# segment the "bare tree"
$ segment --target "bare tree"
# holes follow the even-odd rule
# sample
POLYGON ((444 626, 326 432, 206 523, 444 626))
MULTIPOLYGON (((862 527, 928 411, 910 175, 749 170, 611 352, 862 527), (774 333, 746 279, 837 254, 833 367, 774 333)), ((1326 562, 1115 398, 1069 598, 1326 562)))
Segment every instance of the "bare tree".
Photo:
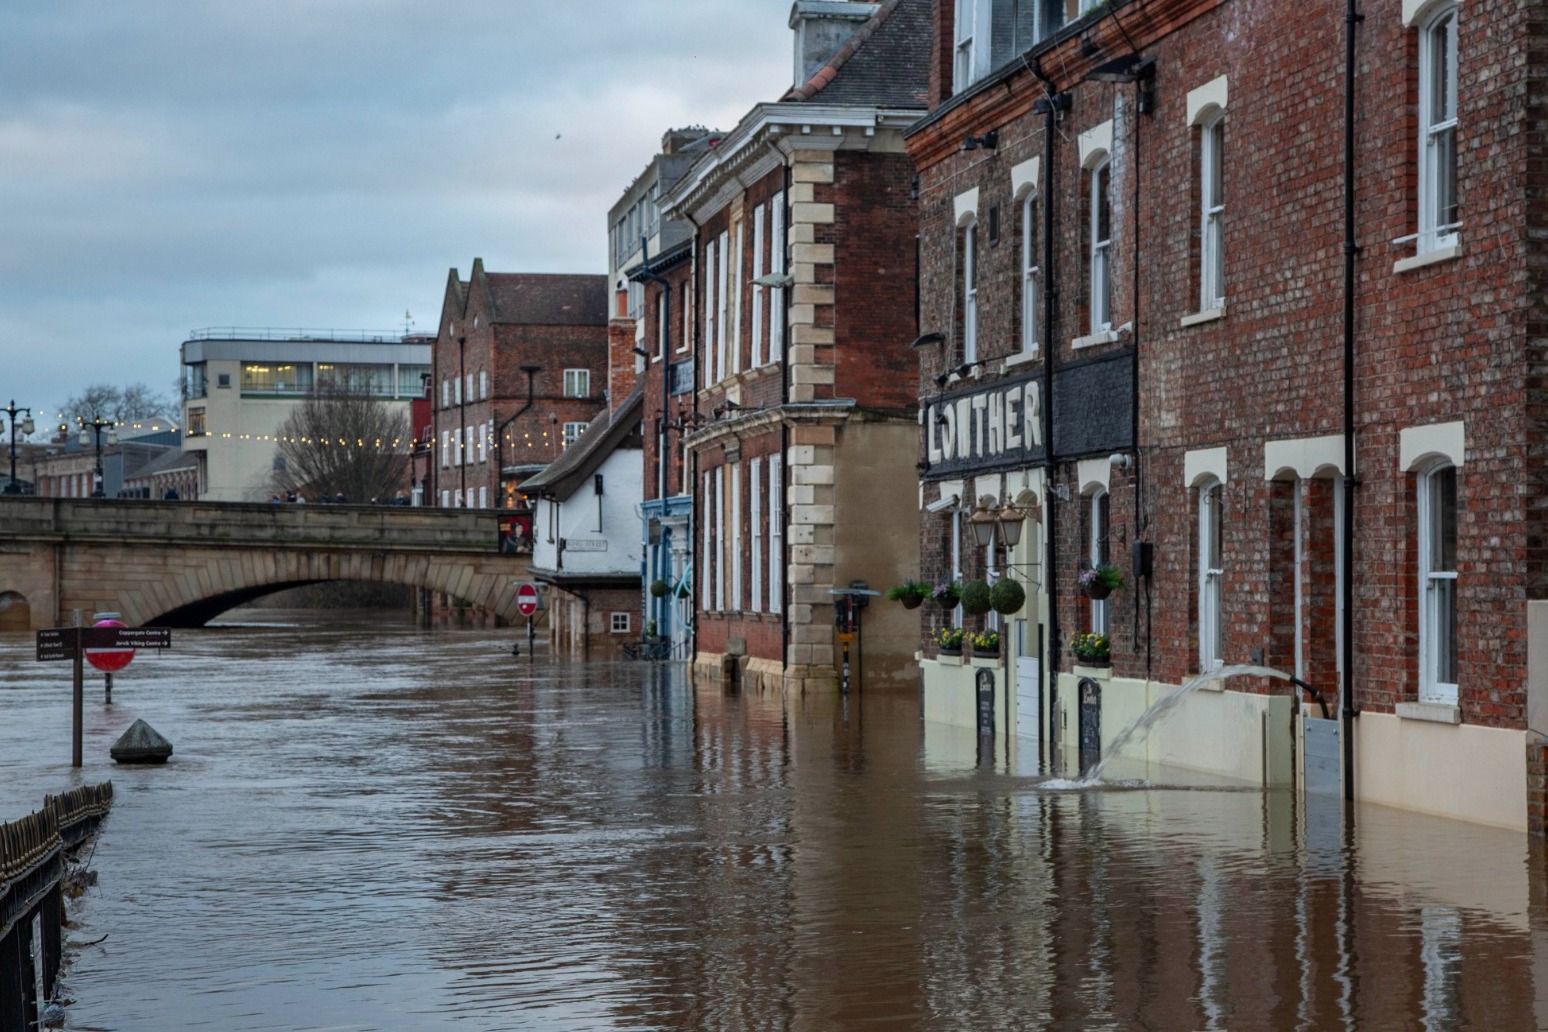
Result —
POLYGON ((293 491, 311 500, 344 496, 351 502, 366 502, 372 499, 388 499, 407 488, 411 434, 407 409, 366 393, 320 388, 294 408, 279 429, 273 480, 275 489, 284 496, 293 491))
POLYGON ((169 417, 174 415, 180 406, 141 381, 122 388, 102 383, 89 385, 79 394, 67 400, 61 410, 67 418, 80 422, 102 419, 122 423, 154 417, 169 417))

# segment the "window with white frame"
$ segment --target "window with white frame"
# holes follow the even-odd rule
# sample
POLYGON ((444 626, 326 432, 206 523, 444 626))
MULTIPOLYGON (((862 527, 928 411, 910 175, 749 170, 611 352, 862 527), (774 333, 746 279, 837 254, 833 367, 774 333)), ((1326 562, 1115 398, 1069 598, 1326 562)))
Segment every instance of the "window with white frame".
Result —
POLYGON ((766 207, 760 204, 753 209, 750 304, 751 308, 750 343, 750 367, 756 368, 763 364, 764 324, 764 288, 756 281, 764 275, 764 259, 766 207))
POLYGON ((440 431, 441 459, 440 465, 444 468, 451 466, 451 449, 450 432, 446 430, 440 431))
POLYGON ((1023 354, 1034 354, 1038 351, 1039 303, 1038 280, 1039 270, 1036 193, 1029 193, 1020 203, 1022 268, 1021 283, 1021 350, 1023 354))
POLYGON ((977 219, 968 218, 961 229, 962 275, 962 362, 967 363, 977 362, 977 341, 978 301, 977 296, 976 271, 977 219))
POLYGON ((440 507, 451 507, 450 494, 450 490, 442 490, 440 493, 440 507))
POLYGON ((1223 219, 1224 211, 1223 172, 1224 114, 1218 112, 1201 126, 1199 143, 1200 211, 1200 312, 1223 308, 1225 304, 1224 277, 1223 219))
POLYGON ((1456 174, 1457 144, 1457 5, 1445 3, 1419 26, 1419 158, 1418 252, 1455 245, 1459 216, 1456 174))
POLYGON ((752 458, 749 462, 748 484, 749 496, 750 553, 749 557, 750 593, 749 612, 759 612, 763 611, 763 585, 764 581, 763 556, 764 523, 762 501, 762 494, 764 490, 762 458, 752 458))
POLYGON ((443 378, 441 382, 441 407, 444 409, 451 407, 451 381, 443 378))
POLYGON ((992 14, 993 0, 955 0, 954 27, 953 92, 959 92, 980 78, 988 71, 991 44, 990 21, 992 14))
POLYGON ((783 609, 783 528, 782 457, 776 454, 769 457, 768 474, 769 575, 768 580, 769 601, 768 608, 769 613, 781 613, 783 609))
POLYGON ((726 489, 725 466, 719 466, 714 469, 714 489, 715 509, 718 519, 717 533, 714 546, 716 551, 714 597, 716 610, 723 612, 727 609, 725 545, 727 539, 726 530, 726 489))
POLYGON ((631 626, 631 614, 627 612, 612 612, 610 615, 610 632, 616 634, 625 633, 629 633, 631 626))
POLYGON ((1090 206, 1088 231, 1090 240, 1089 273, 1090 298, 1089 303, 1090 333, 1097 333, 1111 329, 1111 160, 1104 156, 1092 169, 1089 175, 1090 206))
POLYGON ((481 509, 488 508, 488 486, 480 486, 477 490, 477 506, 481 509))
POLYGON ((681 340, 676 351, 680 353, 688 351, 692 345, 692 332, 693 320, 691 299, 690 284, 688 280, 684 280, 679 289, 679 297, 681 313, 681 340))
POLYGON ((715 371, 714 382, 718 382, 727 376, 729 369, 727 348, 728 342, 729 303, 728 279, 729 257, 729 232, 721 232, 717 241, 716 291, 715 296, 716 318, 715 351, 715 371))
POLYGON ((465 382, 466 386, 464 395, 469 402, 474 401, 474 377, 472 373, 465 373, 465 382))
POLYGON ((564 397, 583 398, 590 396, 590 369, 566 368, 564 372, 564 397))
POLYGON ((480 370, 478 375, 479 396, 480 400, 488 398, 488 374, 487 370, 480 370))
MULTIPOLYGON (((783 275, 787 272, 786 249, 786 194, 782 191, 772 197, 770 211, 770 273, 783 275)), ((782 359, 785 333, 784 287, 774 287, 769 290, 769 341, 768 358, 771 363, 782 359)))
POLYGON ((714 291, 715 243, 713 237, 704 247, 704 265, 701 279, 700 296, 703 312, 702 346, 704 350, 704 364, 707 368, 701 371, 708 375, 708 382, 716 382, 713 354, 715 318, 714 291))
POLYGON ((739 373, 743 369, 742 344, 742 290, 744 251, 744 225, 739 221, 735 229, 734 244, 729 257, 727 316, 730 326, 729 359, 729 374, 739 373))
POLYGON ((1420 621, 1420 701, 1455 705, 1458 694, 1457 659, 1457 486, 1455 465, 1443 464, 1430 467, 1417 478, 1420 621))
POLYGON ((585 431, 587 424, 583 422, 564 422, 562 429, 562 443, 566 448, 579 440, 585 431))
MULTIPOLYGON (((1088 561, 1093 570, 1110 563, 1110 496, 1107 491, 1098 489, 1090 495, 1088 505, 1088 561)), ((1108 608, 1106 600, 1090 599, 1090 631, 1105 634, 1109 631, 1108 608)))
POLYGON ((478 461, 481 463, 487 462, 488 455, 489 433, 492 424, 486 423, 480 423, 478 430, 478 461))
POLYGON ((463 402, 462 381, 460 377, 454 377, 452 381, 453 385, 452 405, 461 405, 463 402))
POLYGON ((713 535, 712 530, 715 516, 712 489, 713 480, 711 472, 705 472, 702 476, 700 503, 697 507, 699 517, 702 523, 700 570, 698 575, 700 583, 701 609, 708 612, 712 609, 712 580, 715 566, 712 549, 713 535))
POLYGON ((1205 672, 1223 666, 1223 629, 1222 614, 1223 592, 1223 483, 1210 477, 1197 488, 1198 524, 1198 611, 1197 616, 1200 671, 1205 672))
POLYGON ((743 609, 743 569, 741 512, 742 513, 740 463, 732 463, 729 468, 729 523, 727 536, 730 555, 731 576, 730 581, 730 607, 734 612, 743 609))
POLYGON ((664 285, 656 296, 657 318, 656 330, 658 339, 656 353, 658 359, 664 359, 667 353, 669 332, 668 315, 670 285, 664 285))

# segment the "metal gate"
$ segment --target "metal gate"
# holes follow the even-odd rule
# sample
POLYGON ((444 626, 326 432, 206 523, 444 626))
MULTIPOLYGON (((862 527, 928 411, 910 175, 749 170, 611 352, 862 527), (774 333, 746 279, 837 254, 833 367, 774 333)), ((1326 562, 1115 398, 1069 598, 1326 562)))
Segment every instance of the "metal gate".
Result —
POLYGON ((1343 838, 1340 725, 1337 719, 1308 718, 1303 718, 1303 795, 1305 848, 1309 868, 1320 873, 1336 872, 1340 867, 1343 838))
POLYGON ((1079 709, 1078 713, 1079 765, 1083 774, 1101 761, 1101 684, 1092 678, 1085 677, 1080 679, 1078 686, 1079 709))
POLYGON ((1016 702, 1016 752, 1018 773, 1029 775, 1039 773, 1041 759, 1042 717, 1040 694, 1040 664, 1036 658, 1023 656, 1016 660, 1015 698, 1016 702))

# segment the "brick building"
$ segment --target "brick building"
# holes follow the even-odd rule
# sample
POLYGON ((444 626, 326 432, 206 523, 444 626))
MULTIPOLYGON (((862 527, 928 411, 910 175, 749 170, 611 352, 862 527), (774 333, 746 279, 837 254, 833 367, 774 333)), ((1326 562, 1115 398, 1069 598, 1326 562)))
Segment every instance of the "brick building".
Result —
POLYGON ((614 286, 609 355, 613 396, 623 398, 636 383, 643 387, 642 423, 646 437, 641 527, 644 555, 642 619, 670 642, 674 659, 689 656, 693 612, 690 583, 691 499, 681 486, 683 453, 667 426, 692 410, 693 358, 682 332, 692 324, 688 292, 691 279, 692 227, 686 220, 662 217, 660 198, 724 134, 700 128, 672 129, 663 135, 662 148, 609 211, 610 281, 614 286))
MULTIPOLYGON (((1011 719, 1031 746, 1054 737, 1072 764, 1080 733, 1104 742, 1159 697, 1201 676, 1206 687, 1149 738, 1147 758, 1278 784, 1304 776, 1299 757, 1326 747, 1339 783, 1360 799, 1511 827, 1528 826, 1528 755, 1548 725, 1548 572, 1536 499, 1544 493, 1543 418, 1534 373, 1538 270, 1530 118, 1545 98, 1527 71, 1544 30, 1520 5, 1367 0, 1351 29, 1343 11, 1276 0, 1117 0, 1085 13, 1040 5, 1025 19, 1005 0, 936 0, 930 114, 907 134, 921 177, 921 544, 937 577, 1014 576, 1029 586, 1027 607, 1009 618, 1006 669, 1021 671, 1011 719), (1008 562, 964 539, 975 511, 1017 522, 1023 533, 1008 562), (1221 666, 1260 662, 1300 677, 1334 707, 1327 722, 1312 697, 1270 678, 1208 679, 1221 666), (1103 562, 1120 570, 1126 586, 1100 602, 1078 589, 1079 573, 1103 562), (1080 664, 1066 650, 1071 633, 1107 633, 1112 667, 1080 664), (1360 117, 1345 118, 1346 90, 1360 117)), ((966 720, 947 695, 966 668, 926 646, 926 705, 938 718, 966 720)))
POLYGON ((435 506, 527 510, 518 490, 522 480, 546 466, 583 433, 588 423, 605 407, 607 362, 607 280, 606 276, 484 272, 482 259, 475 259, 467 282, 450 269, 437 336, 432 349, 430 438, 434 452, 429 471, 429 497, 435 506))
MULTIPOLYGON (((916 543, 906 515, 913 508, 914 364, 905 344, 915 335, 913 171, 902 145, 901 130, 922 115, 930 25, 928 0, 891 0, 878 4, 799 1, 792 10, 796 85, 777 101, 757 105, 661 198, 663 213, 692 221, 692 350, 696 406, 682 418, 694 517, 695 667, 774 687, 831 686, 836 678, 832 591, 860 580, 883 587, 916 571, 916 543)), ((910 623, 876 607, 859 644, 860 677, 868 684, 912 684, 915 641, 910 623)))

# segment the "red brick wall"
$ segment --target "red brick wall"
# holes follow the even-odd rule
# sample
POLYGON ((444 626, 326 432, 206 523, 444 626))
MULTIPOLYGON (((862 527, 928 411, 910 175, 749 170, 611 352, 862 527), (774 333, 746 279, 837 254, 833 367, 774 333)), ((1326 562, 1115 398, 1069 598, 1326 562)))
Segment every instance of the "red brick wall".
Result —
POLYGON ((817 237, 821 243, 825 234, 835 246, 835 304, 831 310, 838 345, 825 350, 835 351, 835 395, 854 398, 863 407, 912 411, 918 399, 912 382, 917 370, 917 356, 907 347, 917 334, 915 316, 915 242, 918 226, 915 201, 910 197, 914 170, 906 155, 870 154, 840 152, 835 163, 835 184, 820 184, 816 192, 819 203, 827 193, 835 205, 835 222, 817 237))
MULTIPOLYGON (((1056 259, 1043 276, 1059 290, 1053 358, 1060 367, 1129 347, 1127 341, 1074 352, 1085 289, 1083 178, 1075 142, 1082 131, 1113 117, 1113 323, 1134 321, 1139 350, 1142 520, 1157 553, 1151 612, 1133 641, 1132 589, 1111 608, 1116 668, 1139 673, 1148 650, 1152 676, 1177 682, 1196 670, 1196 515, 1182 466, 1187 450, 1225 447, 1230 460, 1224 500, 1226 660, 1246 661, 1259 649, 1284 664, 1289 641, 1280 591, 1293 577, 1293 551, 1284 548, 1285 500, 1263 471, 1265 441, 1338 434, 1342 429, 1342 18, 1313 18, 1289 0, 1250 5, 1186 3, 1151 5, 1127 27, 1157 66, 1154 115, 1136 115, 1134 86, 1078 82, 1086 67, 1112 54, 1083 55, 1073 39, 1041 62, 1074 97, 1049 154, 1042 155, 1042 199, 1055 207, 1056 259), (1186 94, 1221 74, 1231 80, 1225 127, 1226 317, 1185 329, 1179 320, 1197 310, 1195 134, 1186 123, 1186 94)), ((1545 27, 1514 4, 1464 5, 1461 17, 1459 188, 1463 221, 1461 257, 1402 274, 1392 264, 1413 250, 1389 242, 1415 232, 1414 31, 1403 28, 1398 0, 1374 0, 1358 31, 1356 415, 1360 483, 1356 499, 1354 672, 1361 706, 1382 711, 1416 696, 1418 613, 1413 474, 1398 468, 1401 429, 1459 420, 1466 423, 1467 460, 1459 472, 1460 706, 1466 723, 1521 728, 1526 599, 1548 596, 1548 546, 1529 513, 1548 492, 1548 450, 1540 446, 1548 396, 1533 373, 1542 287, 1528 260, 1545 244, 1526 241, 1541 171, 1528 160, 1527 55, 1545 56, 1545 27)), ((953 196, 977 186, 981 225, 991 205, 1000 205, 1001 243, 979 248, 980 352, 991 359, 1013 350, 1019 302, 1009 168, 1042 150, 1043 117, 1024 112, 1027 95, 1042 92, 1026 73, 909 139, 921 159, 922 330, 950 332, 954 324, 953 196), (999 129, 1000 148, 963 154, 944 137, 999 129)), ((1304 570, 1312 603, 1305 618, 1310 669, 1318 683, 1334 680, 1331 487, 1306 485, 1310 549, 1304 570)), ((1061 637, 1082 626, 1072 581, 1080 546, 1074 496, 1058 512, 1061 637)), ((1132 528, 1137 483, 1129 477, 1113 480, 1114 552, 1129 563, 1116 528, 1132 528)), ((950 345, 922 353, 920 394, 950 361, 950 345)), ((937 551, 927 518, 921 543, 937 551)))

